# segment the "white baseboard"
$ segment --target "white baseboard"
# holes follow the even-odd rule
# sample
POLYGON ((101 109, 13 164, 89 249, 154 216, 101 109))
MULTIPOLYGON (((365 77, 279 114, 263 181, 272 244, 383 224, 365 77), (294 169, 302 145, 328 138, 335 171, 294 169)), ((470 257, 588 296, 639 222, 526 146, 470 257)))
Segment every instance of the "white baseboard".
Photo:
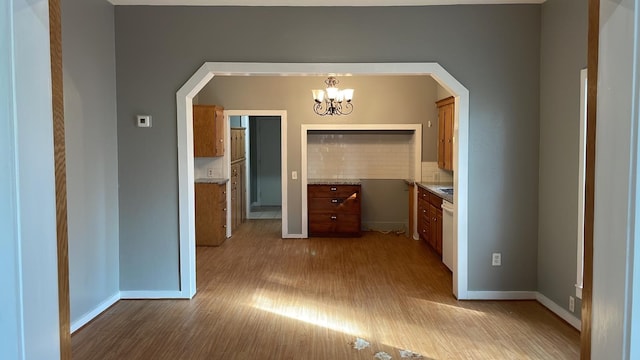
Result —
POLYGON ((536 298, 537 301, 578 330, 581 331, 581 320, 571 313, 563 308, 553 301, 542 294, 538 292, 536 298))
POLYGON ((106 310, 115 303, 120 300, 120 293, 118 292, 112 296, 101 303, 94 309, 88 312, 83 315, 77 320, 71 323, 70 329, 71 333, 73 333, 85 325, 106 310))
POLYGON ((307 238, 302 234, 283 234, 282 238, 285 239, 300 239, 307 238))
POLYGON ((188 297, 180 291, 120 291, 120 299, 188 299, 188 297))
POLYGON ((467 291, 467 296, 464 300, 536 300, 536 296, 537 292, 533 291, 467 291))

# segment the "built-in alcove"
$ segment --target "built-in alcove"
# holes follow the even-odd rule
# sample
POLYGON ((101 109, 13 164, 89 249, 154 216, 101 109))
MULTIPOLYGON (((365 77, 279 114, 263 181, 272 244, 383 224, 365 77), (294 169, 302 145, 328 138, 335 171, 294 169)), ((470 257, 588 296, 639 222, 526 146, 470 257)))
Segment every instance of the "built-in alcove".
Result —
POLYGON ((362 209, 362 231, 385 231, 400 232, 412 237, 413 231, 409 229, 409 197, 406 179, 414 179, 415 143, 421 141, 421 132, 412 130, 395 130, 391 129, 377 130, 309 130, 307 136, 307 179, 361 179, 362 209))
POLYGON ((303 229, 304 237, 308 236, 307 230, 308 222, 307 216, 306 185, 309 180, 318 179, 358 179, 362 181, 362 230, 403 231, 411 237, 416 229, 408 229, 409 218, 408 191, 406 180, 421 181, 422 124, 310 124, 302 126, 301 142, 302 152, 303 229))

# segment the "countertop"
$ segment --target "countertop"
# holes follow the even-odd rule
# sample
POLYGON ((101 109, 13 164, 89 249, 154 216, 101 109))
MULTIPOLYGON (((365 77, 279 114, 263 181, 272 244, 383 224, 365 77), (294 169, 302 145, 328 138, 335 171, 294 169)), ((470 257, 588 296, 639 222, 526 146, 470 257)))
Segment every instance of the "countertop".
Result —
POLYGON ((359 179, 308 179, 307 183, 309 184, 307 185, 361 185, 361 180, 359 179))
POLYGON ((220 184, 224 184, 228 182, 229 180, 230 179, 222 178, 196 178, 194 182, 197 183, 201 183, 220 184))
POLYGON ((453 195, 450 195, 442 191, 441 189, 446 188, 453 188, 453 183, 435 183, 419 182, 415 185, 417 185, 426 190, 432 193, 453 204, 453 195))

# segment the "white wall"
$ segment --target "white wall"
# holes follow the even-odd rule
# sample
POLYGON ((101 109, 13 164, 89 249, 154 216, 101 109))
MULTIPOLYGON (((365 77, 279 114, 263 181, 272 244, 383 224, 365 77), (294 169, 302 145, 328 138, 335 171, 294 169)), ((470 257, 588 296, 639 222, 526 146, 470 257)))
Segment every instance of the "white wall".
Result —
MULTIPOLYGON (((72 330, 76 329, 119 298, 119 237, 117 140, 114 19, 114 6, 103 0, 62 0, 62 18, 65 126, 67 173, 70 305, 72 330)), ((152 131, 146 128, 139 131, 152 131)))
POLYGON ((2 230, 0 245, 0 306, 3 310, 0 314, 0 353, 4 359, 59 359, 59 339, 56 232, 53 148, 53 130, 49 43, 48 0, 14 0, 1 2, 0 10, 0 97, 3 105, 0 109, 0 155, 0 222, 2 230))
POLYGON ((638 313, 632 315, 631 306, 635 301, 636 309, 639 299, 632 297, 634 289, 640 287, 638 280, 633 278, 631 271, 635 265, 634 248, 638 223, 637 219, 638 159, 638 112, 637 108, 640 83, 635 73, 640 59, 634 49, 638 44, 638 4, 636 0, 602 0, 600 4, 600 30, 596 143, 593 283, 592 336, 592 359, 638 359, 639 341, 631 341, 631 328, 638 329, 639 323, 638 313))

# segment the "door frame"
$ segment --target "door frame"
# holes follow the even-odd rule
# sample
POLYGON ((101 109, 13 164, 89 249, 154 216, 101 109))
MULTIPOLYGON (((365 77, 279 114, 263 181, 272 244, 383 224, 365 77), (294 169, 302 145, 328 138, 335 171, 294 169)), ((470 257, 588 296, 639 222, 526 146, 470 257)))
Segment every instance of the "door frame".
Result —
MULTIPOLYGON (((285 137, 287 132, 287 110, 225 110, 225 134, 227 139, 230 133, 230 116, 267 116, 280 118, 281 138, 280 143, 281 153, 281 191, 282 213, 282 230, 283 238, 288 228, 288 217, 284 214, 288 214, 287 199, 285 195, 287 192, 287 185, 286 158, 287 150, 285 137)), ((231 162, 230 157, 230 151, 225 151, 225 156, 224 165, 228 175, 230 173, 231 162)), ((230 237, 231 221, 231 212, 227 212, 227 224, 228 234, 230 237)), ((250 171, 246 171, 246 179, 247 189, 250 185, 250 171)), ((246 198, 247 213, 249 213, 251 203, 249 195, 246 198)), ((230 188, 227 184, 228 203, 230 204, 230 188)), ((250 158, 247 164, 247 168, 251 160, 250 158)), ((246 149, 249 146, 247 141, 246 149)), ((252 135, 249 132, 249 137, 252 135)))

